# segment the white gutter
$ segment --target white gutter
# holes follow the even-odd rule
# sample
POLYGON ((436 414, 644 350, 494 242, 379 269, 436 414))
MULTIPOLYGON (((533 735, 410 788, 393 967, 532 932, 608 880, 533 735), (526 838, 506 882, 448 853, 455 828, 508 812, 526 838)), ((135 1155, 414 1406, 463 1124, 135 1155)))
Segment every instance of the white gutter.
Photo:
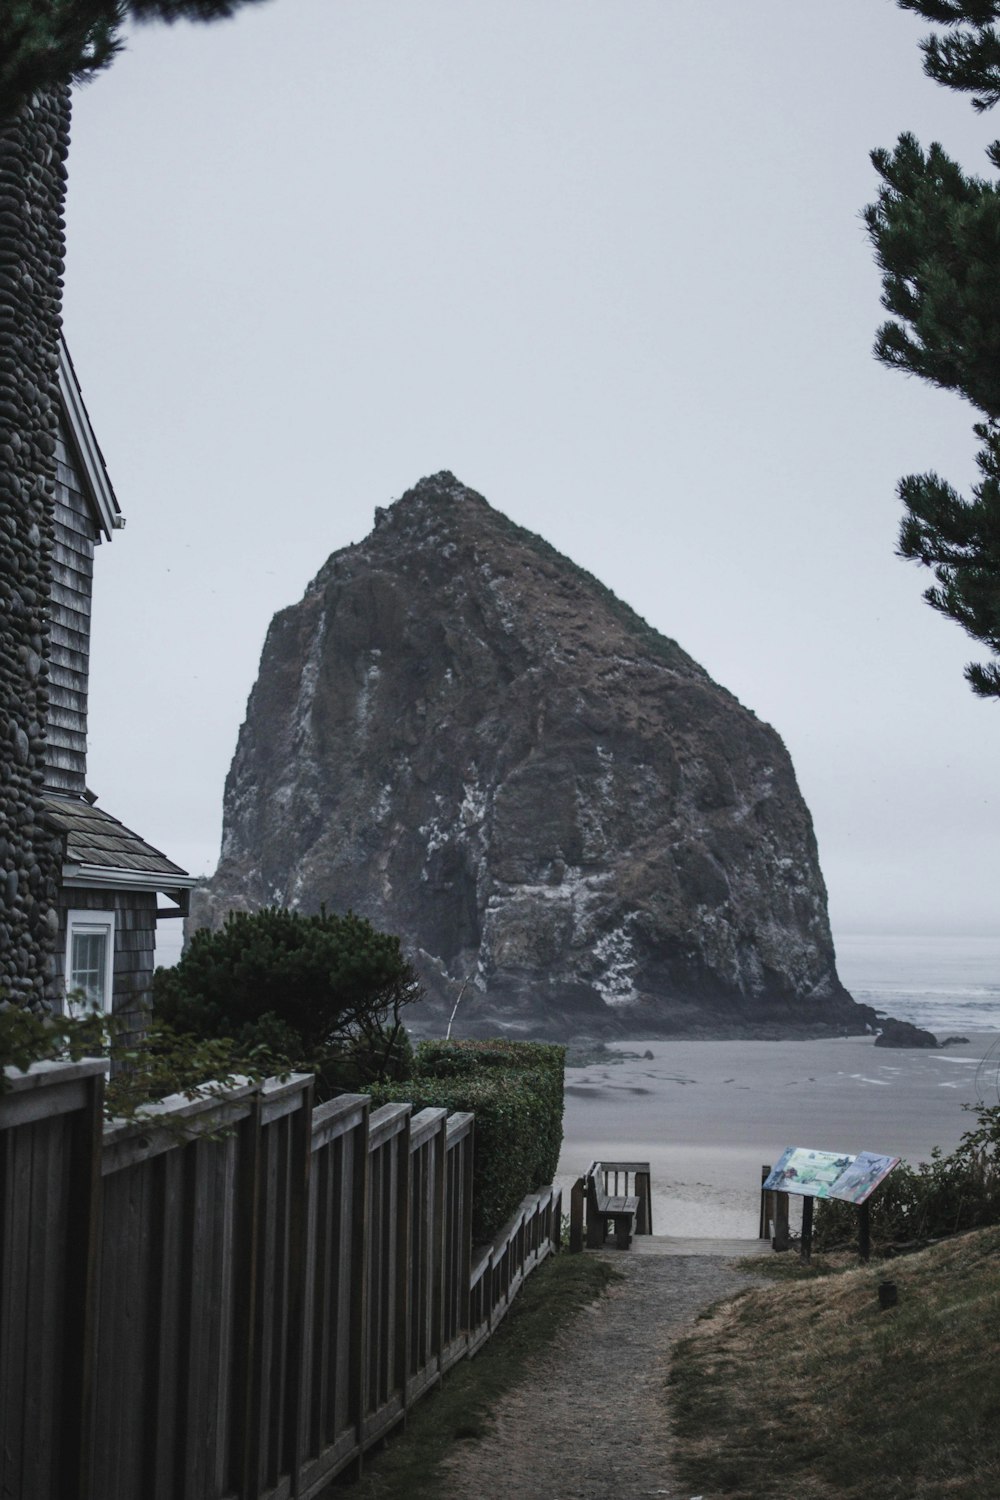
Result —
POLYGON ((198 877, 177 873, 135 870, 86 864, 64 864, 62 874, 63 886, 79 889, 115 888, 168 892, 172 890, 191 890, 198 882, 198 877))

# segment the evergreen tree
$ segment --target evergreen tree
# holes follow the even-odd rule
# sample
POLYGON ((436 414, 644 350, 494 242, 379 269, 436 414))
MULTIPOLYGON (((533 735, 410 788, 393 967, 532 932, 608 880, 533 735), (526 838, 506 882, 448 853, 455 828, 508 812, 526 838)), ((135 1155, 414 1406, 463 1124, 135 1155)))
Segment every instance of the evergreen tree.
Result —
POLYGON ((11 119, 36 91, 87 80, 109 65, 122 47, 121 31, 127 20, 172 22, 181 19, 211 21, 231 17, 243 4, 260 3, 260 0, 0 0, 0 119, 11 119))
POLYGON ((197 931, 175 968, 156 970, 153 989, 153 1017, 179 1033, 203 1039, 230 1038, 246 1053, 258 1047, 287 1057, 292 1063, 318 1072, 323 1092, 333 1087, 355 1086, 375 1078, 407 1076, 409 1049, 400 1011, 423 995, 415 973, 403 955, 398 938, 378 931, 366 920, 351 913, 302 915, 282 908, 266 908, 254 913, 230 913, 222 929, 197 931))
POLYGON ((1000 34, 992 23, 1000 20, 1000 3, 996 0, 898 0, 900 7, 955 29, 942 37, 933 34, 921 42, 925 72, 936 81, 946 86, 974 94, 972 105, 980 113, 1000 101, 1000 34))
MULTIPOLYGON (((983 416, 972 428, 981 445, 977 458, 981 477, 966 499, 935 473, 906 476, 898 487, 904 510, 898 552, 932 569, 936 582, 925 593, 926 600, 1000 658, 1000 182, 967 175, 936 143, 925 153, 913 135, 903 134, 892 152, 877 149, 871 156, 882 183, 877 201, 864 212, 882 275, 883 304, 893 317, 878 330, 874 353, 882 363, 964 396, 983 416)), ((1000 100, 1000 35, 991 23, 1000 18, 1000 0, 897 0, 901 6, 954 29, 943 38, 931 36, 922 43, 925 71, 941 83, 976 94, 974 106, 981 111, 1000 100)), ((970 663, 965 674, 976 694, 1000 698, 1000 665, 970 663)), ((986 152, 993 167, 1000 168, 1000 141, 986 152)))

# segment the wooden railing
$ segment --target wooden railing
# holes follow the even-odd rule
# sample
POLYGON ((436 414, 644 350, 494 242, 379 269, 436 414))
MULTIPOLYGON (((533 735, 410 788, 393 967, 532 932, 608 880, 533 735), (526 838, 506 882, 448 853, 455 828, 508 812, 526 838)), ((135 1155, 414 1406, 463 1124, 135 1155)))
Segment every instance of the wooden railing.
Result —
POLYGON ((344 1096, 313 1110, 310 1076, 227 1090, 221 1099, 164 1101, 141 1124, 102 1126, 103 1063, 38 1064, 26 1074, 12 1073, 0 1101, 0 1494, 34 1500, 309 1500, 404 1418, 408 1407, 493 1332, 524 1277, 559 1243, 560 1199, 551 1187, 531 1196, 492 1244, 473 1254, 471 1242, 473 1117, 394 1104, 372 1112, 364 1096, 344 1096))

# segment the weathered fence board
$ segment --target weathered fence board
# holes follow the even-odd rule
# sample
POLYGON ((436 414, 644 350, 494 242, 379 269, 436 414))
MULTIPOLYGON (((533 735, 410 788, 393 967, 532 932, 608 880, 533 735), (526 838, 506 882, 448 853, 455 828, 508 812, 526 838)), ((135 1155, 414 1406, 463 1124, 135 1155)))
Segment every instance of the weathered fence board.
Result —
POLYGON ((77 1064, 38 1064, 27 1074, 14 1074, 0 1097, 0 1495, 85 1500, 89 1495, 90 1421, 96 1286, 96 1247, 100 1208, 101 1126, 105 1064, 85 1061, 77 1064))
POLYGON ((474 1351, 501 1319, 524 1276, 558 1243, 560 1196, 549 1188, 526 1199, 498 1239, 473 1255, 471 1246, 473 1117, 394 1104, 372 1112, 367 1097, 347 1095, 313 1109, 311 1076, 229 1089, 223 1098, 162 1101, 138 1124, 101 1125, 104 1063, 37 1065, 26 1074, 11 1072, 0 1100, 0 1494, 32 1500, 310 1500, 394 1427, 454 1361, 474 1351))

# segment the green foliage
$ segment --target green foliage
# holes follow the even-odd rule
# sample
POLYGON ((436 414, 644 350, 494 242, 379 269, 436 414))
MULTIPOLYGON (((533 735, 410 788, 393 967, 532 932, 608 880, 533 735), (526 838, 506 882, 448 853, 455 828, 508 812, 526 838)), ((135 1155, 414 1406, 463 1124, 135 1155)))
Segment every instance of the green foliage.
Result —
MULTIPOLYGON (((1000 183, 967 174, 935 143, 925 152, 911 134, 903 134, 892 152, 877 149, 871 156, 882 182, 877 200, 863 212, 882 275, 882 303, 893 317, 878 329, 874 354, 882 363, 965 397, 986 419, 974 424, 981 478, 968 500, 934 472, 904 477, 897 488, 904 507, 898 554, 931 569, 936 582, 923 595, 932 607, 954 621, 995 656, 1000 656, 1000 303, 996 296, 996 273, 1000 257, 1000 183)), ((964 21, 975 28, 924 41, 925 71, 947 86, 979 92, 973 103, 982 110, 1000 100, 1000 38, 990 24, 1000 16, 1000 4, 987 0, 899 0, 901 6, 954 29, 964 21)), ((974 692, 983 697, 1000 697, 1000 665, 969 663, 965 674, 974 692)), ((1000 141, 986 151, 992 165, 1000 168, 1000 141)))
POLYGON ((307 917, 281 908, 267 908, 255 913, 231 913, 220 931, 199 930, 175 968, 156 970, 153 988, 153 1015, 177 1031, 208 1039, 230 1036, 243 1052, 261 1048, 292 1058, 297 1067, 316 1072, 321 1096, 362 1086, 372 1080, 405 1078, 409 1072, 410 1050, 399 1012, 421 996, 420 986, 395 937, 377 931, 368 921, 351 913, 341 916, 321 912, 307 917))
POLYGON ((108 1119, 136 1120, 144 1105, 175 1093, 191 1099, 219 1096, 236 1083, 285 1075, 291 1070, 287 1058, 265 1046, 243 1050, 228 1038, 201 1038, 179 1034, 161 1023, 136 1030, 137 1017, 94 1010, 77 1017, 53 1013, 37 1014, 9 1002, 0 1006, 0 1091, 4 1085, 3 1067, 25 1070, 34 1062, 106 1058, 112 1063, 112 1074, 105 1088, 105 1114, 108 1119))
POLYGON ((548 1184, 555 1177, 562 1137, 564 1048, 554 1045, 497 1041, 422 1042, 415 1051, 415 1075, 406 1082, 372 1088, 373 1105, 412 1100, 415 1110, 442 1106, 450 1112, 475 1112, 473 1235, 478 1243, 492 1238, 530 1192, 548 1184))
MULTIPOLYGON (((977 1127, 964 1133, 956 1150, 946 1157, 936 1148, 929 1161, 914 1168, 900 1162, 869 1202, 872 1242, 875 1249, 933 1239, 964 1230, 1000 1223, 1000 1105, 976 1107, 977 1127)), ((857 1208, 830 1200, 818 1200, 813 1240, 820 1250, 857 1242, 857 1208)))
POLYGON ((880 326, 875 347, 876 356, 887 366, 917 375, 945 389, 954 390, 994 418, 1000 416, 1000 374, 996 358, 1000 335, 1000 307, 996 306, 994 273, 1000 238, 1000 192, 996 184, 964 173, 936 142, 925 152, 911 134, 902 134, 893 151, 875 150, 871 158, 883 182, 876 203, 866 208, 864 216, 883 275, 882 303, 895 319, 880 326))
POLYGON ((87 81, 108 66, 123 47, 121 32, 127 21, 178 20, 211 21, 230 17, 243 5, 261 0, 0 0, 0 118, 10 118, 39 90, 87 81))
POLYGON ((972 104, 979 113, 990 108, 1000 100, 1000 35, 991 23, 1000 20, 1000 4, 995 0, 898 0, 900 8, 915 12, 925 19, 957 29, 942 38, 932 34, 921 42, 925 72, 938 83, 973 95, 972 104))

